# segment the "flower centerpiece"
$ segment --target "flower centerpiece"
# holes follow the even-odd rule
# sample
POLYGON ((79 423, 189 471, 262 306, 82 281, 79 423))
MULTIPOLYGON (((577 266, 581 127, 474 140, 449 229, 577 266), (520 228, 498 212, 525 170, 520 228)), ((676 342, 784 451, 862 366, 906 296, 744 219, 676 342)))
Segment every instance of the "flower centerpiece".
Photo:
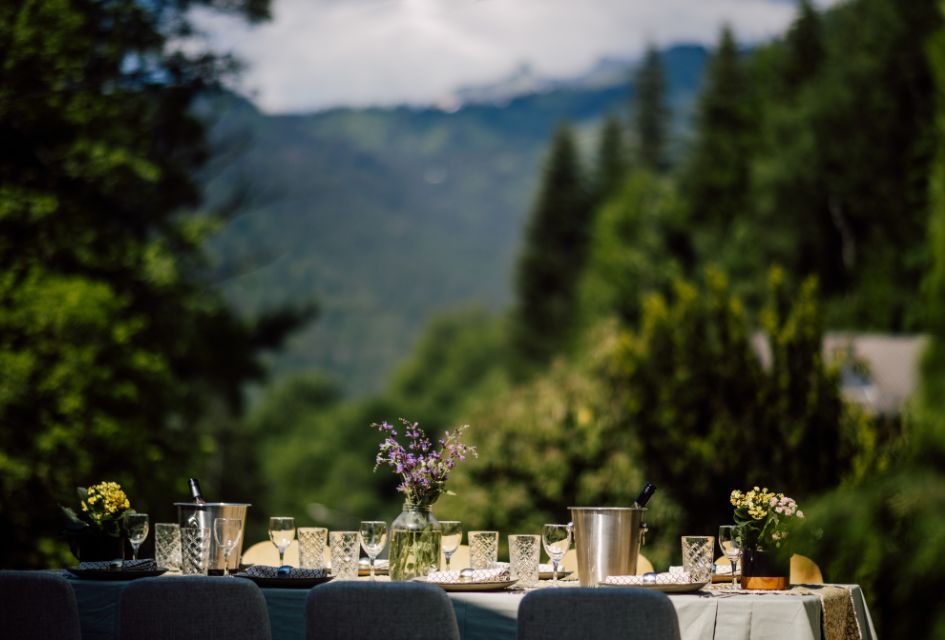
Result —
POLYGON ((392 523, 390 536, 389 573, 391 580, 405 580, 424 575, 439 566, 441 535, 439 524, 432 514, 431 507, 441 495, 450 493, 445 486, 449 473, 469 455, 477 455, 474 447, 464 444, 460 439, 468 424, 444 433, 436 448, 418 423, 401 418, 400 422, 403 429, 404 443, 394 426, 386 422, 371 424, 384 435, 376 459, 375 470, 384 463, 402 480, 396 489, 405 496, 401 514, 392 523))
POLYGON ((804 517, 795 500, 781 493, 777 493, 756 486, 747 492, 736 490, 731 493, 730 502, 735 507, 734 520, 741 533, 742 565, 742 588, 780 589, 786 588, 789 570, 787 561, 791 555, 787 551, 793 530, 804 517))
POLYGON ((61 506, 67 521, 65 532, 73 554, 81 561, 109 560, 123 557, 124 553, 122 521, 126 514, 134 513, 129 500, 121 486, 117 482, 106 481, 87 487, 76 487, 80 509, 78 513, 70 507, 61 506))

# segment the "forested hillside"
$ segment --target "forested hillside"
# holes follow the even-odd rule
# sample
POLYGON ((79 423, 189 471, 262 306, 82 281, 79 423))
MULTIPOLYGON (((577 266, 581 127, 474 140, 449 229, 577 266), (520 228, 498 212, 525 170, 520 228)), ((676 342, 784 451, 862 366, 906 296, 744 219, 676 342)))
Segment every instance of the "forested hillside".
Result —
MULTIPOLYGON (((501 104, 467 104, 453 113, 434 109, 344 109, 298 116, 268 116, 229 96, 206 102, 202 111, 212 124, 217 159, 205 174, 205 186, 213 205, 233 206, 233 218, 211 245, 217 261, 214 277, 229 298, 246 312, 316 301, 320 308, 319 321, 297 334, 275 364, 276 374, 318 368, 336 377, 347 392, 360 393, 377 389, 392 366, 408 352, 420 327, 433 312, 461 304, 496 309, 511 300, 511 272, 548 138, 557 125, 566 120, 577 124, 590 145, 601 117, 611 113, 628 115, 633 65, 625 64, 620 73, 593 74, 540 93, 511 98, 501 104)), ((699 85, 706 52, 701 46, 680 46, 663 52, 669 97, 681 129, 699 85)))

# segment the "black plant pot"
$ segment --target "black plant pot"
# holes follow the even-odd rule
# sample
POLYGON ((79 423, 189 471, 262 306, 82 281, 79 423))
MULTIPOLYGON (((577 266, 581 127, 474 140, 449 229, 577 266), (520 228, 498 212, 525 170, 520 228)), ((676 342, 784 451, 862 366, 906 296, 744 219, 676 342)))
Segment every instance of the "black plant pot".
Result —
POLYGON ((744 549, 743 554, 741 580, 742 589, 775 590, 788 589, 789 563, 785 561, 783 554, 771 552, 760 549, 744 549))
POLYGON ((70 545, 73 554, 80 562, 103 561, 108 561, 116 559, 124 559, 125 555, 124 538, 105 535, 88 534, 74 537, 70 545))

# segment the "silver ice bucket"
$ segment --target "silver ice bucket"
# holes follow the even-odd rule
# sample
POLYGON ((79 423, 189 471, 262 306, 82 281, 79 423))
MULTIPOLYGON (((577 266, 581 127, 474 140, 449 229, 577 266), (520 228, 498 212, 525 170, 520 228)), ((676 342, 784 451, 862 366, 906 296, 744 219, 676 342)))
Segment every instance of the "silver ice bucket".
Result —
POLYGON ((242 520, 242 531, 238 545, 231 551, 229 559, 229 570, 233 571, 239 567, 245 534, 246 518, 246 511, 250 504, 244 503, 209 502, 204 504, 179 502, 174 504, 178 507, 180 527, 197 526, 210 530, 211 538, 210 558, 208 567, 210 571, 224 571, 224 557, 223 548, 218 546, 213 538, 213 523, 216 518, 238 518, 242 520))
POLYGON ((635 507, 570 507, 580 582, 582 586, 596 586, 609 575, 632 575, 636 573, 637 559, 646 525, 642 521, 647 508, 635 507))

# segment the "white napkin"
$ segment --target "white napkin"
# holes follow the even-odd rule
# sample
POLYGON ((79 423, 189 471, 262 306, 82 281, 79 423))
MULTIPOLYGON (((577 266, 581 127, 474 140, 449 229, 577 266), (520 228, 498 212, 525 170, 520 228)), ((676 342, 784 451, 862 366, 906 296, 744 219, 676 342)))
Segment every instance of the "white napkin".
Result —
POLYGON ((463 578, 460 571, 436 571, 430 572, 427 576, 427 580, 431 582, 442 583, 500 582, 510 580, 509 570, 507 566, 493 567, 495 568, 473 570, 470 577, 463 578))
POLYGON ((671 584, 689 584, 693 581, 687 571, 669 573, 669 572, 655 574, 655 580, 646 580, 644 575, 631 575, 609 576, 603 581, 605 584, 636 586, 650 584, 658 584, 662 585, 671 584))

